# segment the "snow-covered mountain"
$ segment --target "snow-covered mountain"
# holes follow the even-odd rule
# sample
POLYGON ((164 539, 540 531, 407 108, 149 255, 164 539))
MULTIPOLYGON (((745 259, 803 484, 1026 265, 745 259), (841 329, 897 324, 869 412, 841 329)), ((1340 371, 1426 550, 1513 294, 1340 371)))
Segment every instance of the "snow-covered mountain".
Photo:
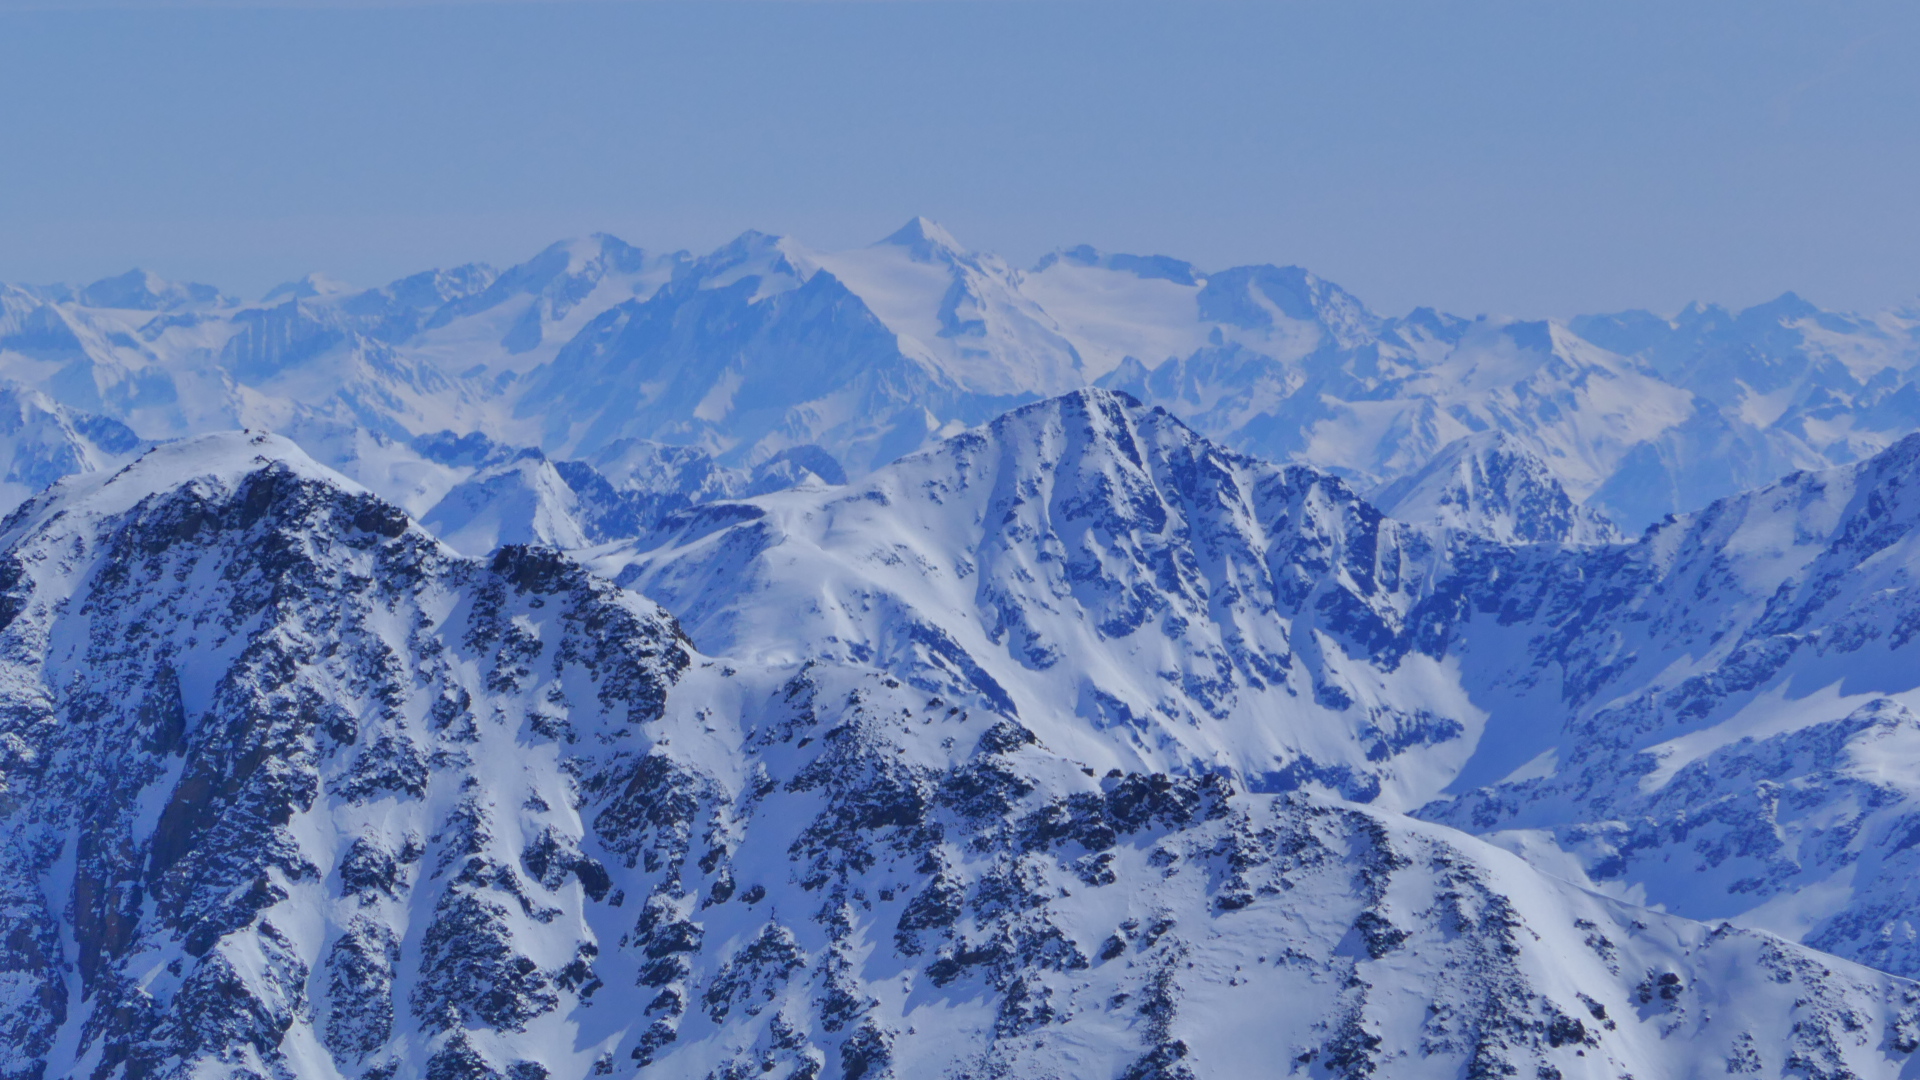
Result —
POLYGON ((83 305, 93 308, 145 311, 168 311, 189 308, 215 308, 231 306, 236 302, 211 285, 167 281, 147 271, 133 269, 121 275, 97 281, 74 294, 72 299, 83 305))
POLYGON ((1241 457, 1212 445, 1169 415, 1110 392, 1088 391, 1027 407, 847 486, 690 508, 642 540, 593 551, 595 569, 664 603, 704 648, 772 663, 874 664, 932 696, 972 696, 1090 768, 1224 775, 1251 791, 1312 790, 1423 816, 1491 837, 1568 879, 1697 918, 1731 918, 1901 973, 1919 974, 1920 897, 1910 889, 1916 812, 1907 767, 1920 691, 1909 661, 1915 522, 1907 512, 1920 435, 1859 466, 1800 476, 1656 528, 1634 543, 1592 544, 1386 519, 1333 476, 1241 457))
MULTIPOLYGON (((1095 742, 1066 746, 969 692, 939 697, 858 661, 781 663, 703 656, 664 611, 551 550, 506 546, 486 560, 458 556, 399 511, 271 434, 231 434, 167 444, 120 471, 68 478, 0 525, 1 750, 0 1067, 8 1076, 569 1078, 579 1077, 1242 1076, 1903 1076, 1920 1046, 1920 986, 1754 932, 1656 914, 1553 879, 1509 853, 1444 827, 1305 793, 1252 795, 1225 776, 1082 766, 1095 742)), ((1018 424, 1113 422, 1118 398, 1094 393, 1022 415, 1018 424)), ((1141 463, 1179 457, 1175 427, 1127 421, 1141 463)), ((1060 488, 1064 506, 1129 478, 1103 459, 1060 488)), ((1251 474, 1256 465, 1189 444, 1190 462, 1251 474)), ((1303 503, 1340 503, 1339 482, 1301 479, 1303 503)), ((1270 526, 1313 537, 1324 518, 1270 526)), ((744 506, 822 497, 800 490, 744 506)))
POLYGON ((1606 484, 1634 448, 1661 437, 1701 407, 1688 392, 1660 381, 1628 359, 1606 352, 1554 324, 1482 319, 1469 322, 1421 311, 1401 320, 1362 319, 1357 302, 1308 275, 1256 275, 1220 314, 1246 323, 1254 345, 1226 335, 1215 345, 1149 371, 1135 364, 1118 370, 1100 382, 1172 410, 1211 436, 1273 459, 1305 461, 1371 487, 1416 472, 1457 439, 1497 431, 1544 460, 1570 492, 1629 522, 1643 522, 1657 508, 1605 493, 1606 484), (1261 339, 1293 342, 1291 350, 1263 347, 1261 339))
POLYGON ((311 276, 250 304, 136 271, 84 287, 8 287, 0 300, 0 375, 80 411, 116 418, 147 440, 242 426, 280 432, 407 506, 427 495, 409 486, 417 465, 389 483, 390 450, 360 455, 348 444, 373 437, 397 446, 446 429, 582 461, 630 438, 692 448, 747 471, 791 448, 818 445, 856 476, 1021 405, 1096 383, 1165 407, 1219 444, 1271 460, 1312 465, 1369 492, 1414 475, 1461 438, 1500 436, 1541 461, 1571 497, 1632 531, 1795 470, 1860 461, 1920 426, 1920 317, 1909 311, 1866 317, 1826 312, 1792 295, 1739 313, 1697 305, 1670 319, 1638 311, 1545 322, 1416 312, 1381 317, 1340 287, 1297 267, 1250 266, 1207 271, 1175 259, 1066 249, 1025 270, 965 247, 935 224, 919 218, 872 247, 824 253, 791 239, 749 233, 707 256, 646 251, 604 234, 557 244, 504 272, 477 265, 422 272, 373 290, 311 276))
MULTIPOLYGON (((416 498, 413 505, 429 506, 420 519, 435 534, 462 552, 484 556, 500 545, 536 543, 566 549, 628 539, 648 533, 677 510, 721 499, 845 483, 848 478, 838 461, 816 445, 795 446, 766 459, 749 472, 726 468, 699 449, 623 438, 585 460, 549 460, 538 448, 505 446, 477 433, 442 432, 416 438, 397 456, 400 466, 420 463, 423 467, 409 490, 433 499, 416 498)), ((380 473, 379 462, 352 460, 362 473, 380 473)), ((385 476, 391 486, 403 469, 388 461, 385 476)))
POLYGON ((455 487, 420 520, 423 525, 455 549, 471 555, 485 555, 506 544, 538 544, 559 548, 582 548, 590 542, 581 522, 580 499, 553 464, 537 451, 526 451, 509 461, 487 466, 455 487))
POLYGON ((1567 875, 1697 918, 1734 917, 1894 971, 1920 974, 1920 895, 1914 892, 1916 804, 1911 747, 1920 746, 1914 628, 1918 626, 1915 482, 1920 481, 1920 437, 1911 437, 1862 464, 1798 475, 1657 527, 1634 545, 1546 560, 1522 558, 1476 571, 1459 591, 1475 611, 1459 630, 1464 666, 1477 671, 1491 715, 1485 737, 1505 750, 1462 778, 1459 797, 1422 811, 1433 819, 1491 834, 1560 864, 1567 875))
POLYGON ((766 660, 877 664, 932 695, 970 695, 1098 770, 1224 771, 1254 790, 1288 790, 1313 781, 1352 797, 1411 808, 1440 793, 1469 749, 1480 715, 1418 641, 1423 630, 1408 617, 1449 555, 1436 536, 1384 518, 1337 479, 1301 466, 1275 466, 1219 449, 1169 415, 1111 391, 1086 390, 1023 408, 849 485, 697 507, 670 518, 646 538, 595 553, 596 570, 668 606, 705 650, 766 660))
POLYGON ((1920 564, 1920 314, 1836 315, 1791 295, 1740 313, 1707 307, 1538 322, 1418 311, 1392 318, 1301 268, 1226 268, 1072 248, 1021 271, 919 219, 872 247, 833 253, 752 232, 706 256, 646 251, 604 235, 554 245, 520 266, 434 269, 368 290, 311 274, 251 303, 137 271, 80 288, 0 286, 0 466, 0 671, 0 1077, 712 1078, 1040 1077, 1914 1075, 1920 1022, 1920 813, 1916 571, 1920 564))
POLYGON ((113 419, 64 407, 38 392, 0 382, 0 464, 5 465, 0 477, 0 505, 14 506, 64 477, 118 467, 146 446, 129 428, 113 419))
POLYGON ((1618 531, 1605 516, 1573 500, 1544 461, 1501 431, 1490 431, 1457 439, 1416 472, 1403 477, 1372 493, 1368 499, 1385 513, 1398 519, 1461 530, 1504 542, 1590 544, 1619 540, 1618 531))

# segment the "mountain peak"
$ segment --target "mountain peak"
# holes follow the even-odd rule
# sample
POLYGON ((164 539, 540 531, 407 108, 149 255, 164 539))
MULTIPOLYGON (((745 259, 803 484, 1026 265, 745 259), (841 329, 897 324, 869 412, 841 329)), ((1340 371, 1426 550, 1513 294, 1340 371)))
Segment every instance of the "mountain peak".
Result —
POLYGON ((685 271, 700 280, 702 288, 725 287, 746 278, 760 278, 763 284, 755 296, 761 296, 803 283, 812 277, 817 265, 813 257, 794 241, 781 235, 748 230, 712 253, 690 264, 685 271))
POLYGON ((636 269, 645 262, 645 250, 607 232, 595 232, 583 238, 578 238, 565 245, 575 263, 580 264, 596 260, 604 264, 609 270, 618 271, 636 269))
POLYGON ((1326 329, 1343 347, 1360 347, 1383 323, 1359 299, 1340 286, 1298 266, 1249 265, 1230 268, 1209 275, 1198 299, 1202 318, 1233 326, 1270 329, 1278 325, 1276 320, 1318 324, 1326 329))
POLYGON ((1763 319, 1785 323, 1821 314, 1821 309, 1789 289, 1771 300, 1742 311, 1740 317, 1742 321, 1755 321, 1763 319))
POLYGON ((225 489, 235 489, 246 476, 278 465, 303 478, 318 481, 350 495, 367 494, 360 485, 313 460, 293 439, 259 429, 208 433, 159 444, 115 472, 86 472, 67 477, 26 503, 8 522, 8 536, 20 536, 19 526, 32 527, 65 513, 83 521, 125 513, 149 497, 203 482, 225 489))
POLYGON ((313 299, 337 296, 355 291, 353 286, 322 273, 315 272, 277 286, 267 292, 262 298, 262 303, 283 299, 313 299))
POLYGON ((356 493, 361 486, 318 463, 292 439, 276 433, 259 430, 230 430, 198 435, 158 445, 109 478, 103 486, 137 489, 144 494, 167 490, 199 478, 227 481, 277 463, 356 493))
POLYGON ((80 290, 77 295, 80 302, 91 307, 157 311, 192 305, 216 305, 226 300, 216 287, 204 284, 172 282, 139 267, 116 276, 101 279, 80 290))
POLYGON ((928 261, 940 257, 953 258, 967 255, 967 250, 943 227, 924 216, 916 216, 880 242, 880 244, 908 248, 918 260, 928 261))
POLYGON ((597 279, 609 273, 631 273, 643 268, 647 259, 646 251, 608 233, 597 232, 584 236, 578 236, 556 241, 525 262, 510 268, 500 276, 502 280, 518 280, 537 287, 561 279, 597 279))
POLYGON ((796 245, 790 239, 779 234, 750 229, 742 233, 706 257, 703 261, 725 264, 747 259, 784 255, 796 245))
POLYGON ((488 555, 504 544, 536 544, 565 548, 584 547, 589 541, 576 519, 577 497, 554 467, 538 450, 521 452, 509 460, 484 469, 453 489, 422 518, 422 523, 458 552, 476 556, 488 555))
POLYGON ((1461 530, 1506 543, 1553 543, 1580 545, 1612 542, 1620 538, 1614 525, 1601 514, 1575 502, 1541 456, 1500 430, 1487 430, 1463 437, 1444 447, 1424 468, 1377 491, 1370 499, 1383 513, 1400 520, 1461 530))

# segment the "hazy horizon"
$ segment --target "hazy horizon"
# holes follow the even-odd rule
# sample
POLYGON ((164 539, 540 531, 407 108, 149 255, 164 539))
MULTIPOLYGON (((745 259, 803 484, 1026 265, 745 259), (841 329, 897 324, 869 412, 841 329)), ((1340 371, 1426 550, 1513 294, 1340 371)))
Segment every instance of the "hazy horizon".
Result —
POLYGON ((1739 309, 1791 291, 1825 307, 1874 313, 1920 297, 1920 208, 1906 191, 1920 161, 1920 67, 1906 61, 1920 10, 1887 4, 1811 9, 1784 4, 1612 5, 1603 10, 1493 3, 1408 7, 1215 3, 578 3, 49 9, 0 2, 0 85, 17 104, 0 123, 11 153, 0 178, 0 281, 92 281, 136 266, 250 296, 313 271, 367 286, 435 265, 518 262, 557 238, 603 230, 649 248, 707 251, 748 228, 783 234, 824 250, 868 244, 920 213, 1018 266, 1070 245, 1178 257, 1208 269, 1247 263, 1298 264, 1341 284, 1385 314, 1422 306, 1533 317, 1633 308, 1672 312, 1695 300, 1739 309))

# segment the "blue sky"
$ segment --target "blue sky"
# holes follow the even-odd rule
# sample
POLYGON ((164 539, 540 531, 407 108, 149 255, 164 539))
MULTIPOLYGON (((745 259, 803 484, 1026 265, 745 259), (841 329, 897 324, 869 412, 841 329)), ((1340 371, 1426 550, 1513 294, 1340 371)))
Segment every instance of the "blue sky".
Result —
POLYGON ((1671 311, 1693 298, 1743 305, 1792 289, 1828 306, 1874 310, 1920 297, 1920 5, 1909 3, 1366 3, 796 2, 103 6, 0 3, 0 280, 87 280, 137 265, 251 294, 312 269, 367 285, 431 265, 521 259, 554 238, 603 228, 644 246, 709 248, 747 228, 790 233, 820 247, 862 244, 925 212, 969 243, 1023 262, 1070 244, 1182 256, 1209 268, 1256 260, 1308 265, 1389 314, 1423 303, 1458 311, 1542 315, 1638 306, 1671 311))

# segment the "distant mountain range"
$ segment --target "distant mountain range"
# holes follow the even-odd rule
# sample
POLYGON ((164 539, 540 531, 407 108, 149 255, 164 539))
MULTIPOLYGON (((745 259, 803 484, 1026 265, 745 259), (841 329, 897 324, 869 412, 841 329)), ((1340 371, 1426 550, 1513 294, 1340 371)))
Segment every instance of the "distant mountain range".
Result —
MULTIPOLYGON (((784 452, 805 452, 855 477, 1016 406, 1091 385, 1121 390, 1170 412, 1221 445, 1275 461, 1314 465, 1368 494, 1393 486, 1396 508, 1463 523, 1458 496, 1409 488, 1437 461, 1498 450, 1522 472, 1557 483, 1583 512, 1571 538, 1602 517, 1627 532, 1796 470, 1860 461, 1920 426, 1920 311, 1865 317, 1825 312, 1791 295, 1739 313, 1695 305, 1671 318, 1635 312, 1538 322, 1417 312, 1382 318, 1344 290, 1302 269, 1259 266, 1208 272, 1178 260, 1067 249, 1025 270, 968 249, 922 218, 872 247, 830 254, 753 232, 706 256, 649 252, 604 235, 557 244, 505 272, 478 265, 424 272, 376 289, 355 289, 315 276, 274 289, 260 303, 242 304, 207 286, 169 283, 138 271, 83 287, 0 287, 0 379, 45 396, 75 434, 61 454, 80 468, 114 453, 81 429, 113 420, 148 441, 237 427, 274 430, 417 513, 470 476, 408 449, 413 439, 448 432, 578 462, 639 439, 702 453, 719 467, 750 471, 784 452)), ((43 468, 31 447, 13 473, 43 468)))

